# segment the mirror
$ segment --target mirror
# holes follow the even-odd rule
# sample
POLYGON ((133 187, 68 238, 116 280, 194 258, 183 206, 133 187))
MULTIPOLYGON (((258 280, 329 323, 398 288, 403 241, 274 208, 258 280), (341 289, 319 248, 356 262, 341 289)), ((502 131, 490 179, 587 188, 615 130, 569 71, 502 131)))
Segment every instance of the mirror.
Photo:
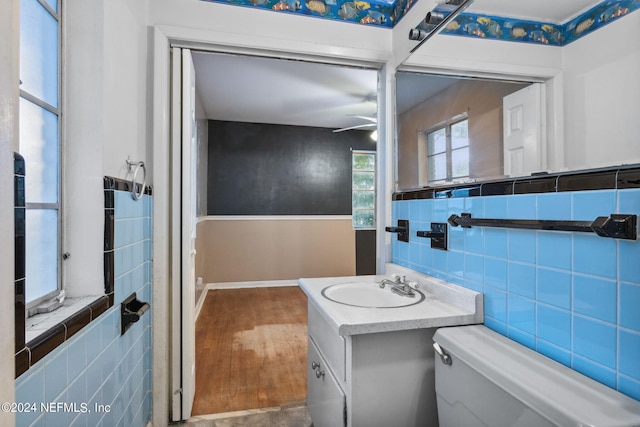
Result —
POLYGON ((530 83, 514 82, 403 72, 398 72, 396 76, 397 176, 397 188, 401 190, 463 182, 470 182, 504 177, 503 130, 503 98, 530 86, 530 83))
POLYGON ((506 41, 492 41, 443 35, 437 35, 407 59, 396 73, 396 191, 460 182, 479 181, 529 175, 538 172, 555 172, 640 163, 640 101, 640 12, 635 12, 561 47, 536 46, 506 41), (538 98, 540 142, 532 152, 524 143, 509 141, 509 132, 529 119, 517 116, 509 116, 511 95, 530 91, 538 98), (520 83, 500 80, 503 69, 506 75, 522 76, 520 83), (460 77, 465 75, 490 76, 496 80, 460 77), (537 66, 546 71, 536 76, 535 70, 537 66), (434 70, 440 74, 427 74, 421 70, 434 70), (524 63, 529 71, 521 72, 524 63), (462 159, 468 155, 467 165, 462 159))

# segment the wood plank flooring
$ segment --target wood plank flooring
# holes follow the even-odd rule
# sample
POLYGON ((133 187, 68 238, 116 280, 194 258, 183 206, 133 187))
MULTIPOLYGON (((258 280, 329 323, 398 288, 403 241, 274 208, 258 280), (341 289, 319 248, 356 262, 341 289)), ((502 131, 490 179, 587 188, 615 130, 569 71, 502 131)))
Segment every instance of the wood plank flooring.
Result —
POLYGON ((192 415, 200 415, 281 406, 304 402, 306 398, 307 324, 307 297, 298 287, 260 288, 214 290, 208 292, 196 324, 196 390, 192 415))

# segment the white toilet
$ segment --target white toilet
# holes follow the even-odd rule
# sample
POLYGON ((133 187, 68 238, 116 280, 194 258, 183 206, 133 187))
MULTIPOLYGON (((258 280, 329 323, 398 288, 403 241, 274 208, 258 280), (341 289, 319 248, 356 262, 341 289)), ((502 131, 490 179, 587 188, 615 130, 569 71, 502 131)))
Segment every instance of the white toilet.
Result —
POLYGON ((440 427, 465 427, 486 426, 490 427, 587 426, 640 426, 640 402, 622 394, 529 349, 481 325, 440 328, 434 336, 436 354, 436 389, 438 414, 440 427))

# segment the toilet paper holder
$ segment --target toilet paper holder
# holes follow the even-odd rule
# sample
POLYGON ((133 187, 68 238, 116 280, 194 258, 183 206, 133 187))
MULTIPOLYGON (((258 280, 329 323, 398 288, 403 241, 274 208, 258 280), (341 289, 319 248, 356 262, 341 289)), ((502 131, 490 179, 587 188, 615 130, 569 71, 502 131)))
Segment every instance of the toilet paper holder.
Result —
POLYGON ((121 302, 121 336, 131 327, 133 323, 137 322, 144 313, 148 311, 150 307, 149 303, 138 300, 135 292, 121 302))

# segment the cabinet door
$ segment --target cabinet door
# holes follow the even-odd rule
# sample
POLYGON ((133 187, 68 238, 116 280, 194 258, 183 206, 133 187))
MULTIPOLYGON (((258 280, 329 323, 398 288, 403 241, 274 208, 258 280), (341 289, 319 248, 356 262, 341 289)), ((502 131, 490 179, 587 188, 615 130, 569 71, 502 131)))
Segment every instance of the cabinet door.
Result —
POLYGON ((313 422, 314 427, 337 427, 346 425, 344 417, 345 409, 345 397, 344 393, 335 379, 326 362, 321 356, 314 342, 309 338, 308 343, 307 396, 307 404, 308 410, 313 422))

